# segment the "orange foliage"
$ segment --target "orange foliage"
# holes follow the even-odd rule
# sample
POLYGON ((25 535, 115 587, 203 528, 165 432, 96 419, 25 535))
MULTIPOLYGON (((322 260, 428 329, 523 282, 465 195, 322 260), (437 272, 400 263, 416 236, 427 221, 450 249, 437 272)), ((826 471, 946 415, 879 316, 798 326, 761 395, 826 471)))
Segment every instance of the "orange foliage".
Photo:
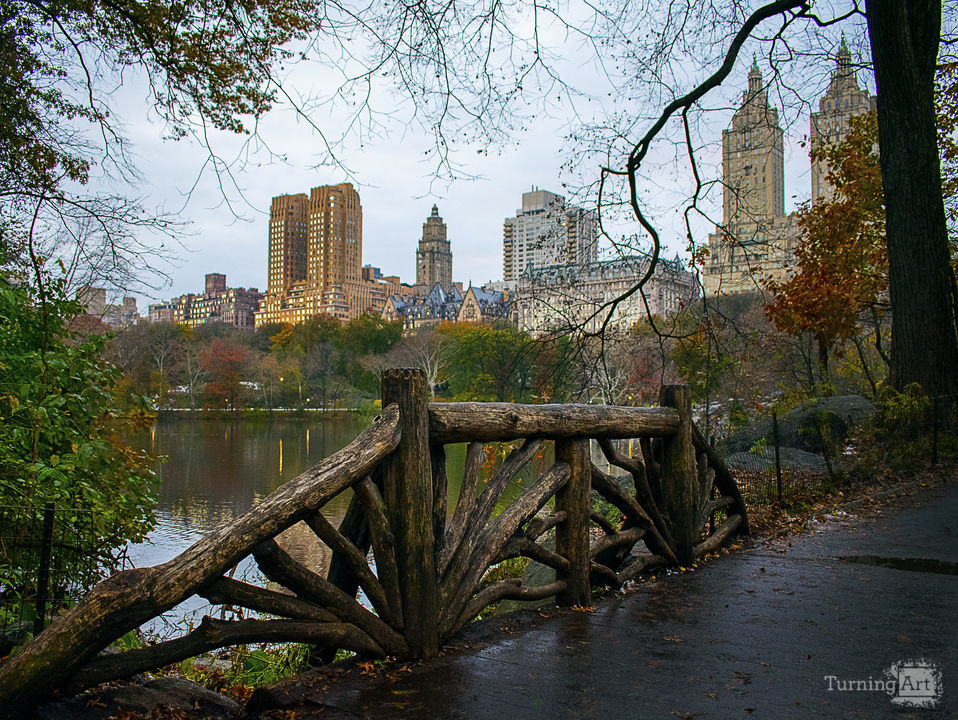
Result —
POLYGON ((768 316, 780 330, 795 335, 811 333, 822 348, 830 348, 838 342, 843 342, 857 332, 861 310, 876 304, 887 286, 887 258, 884 231, 884 210, 880 167, 877 152, 877 122, 875 113, 852 117, 850 134, 837 146, 826 145, 812 151, 813 160, 825 160, 830 168, 827 179, 835 189, 834 198, 803 205, 798 212, 802 238, 796 252, 797 271, 783 282, 768 281, 766 285, 775 298, 767 307, 768 316))

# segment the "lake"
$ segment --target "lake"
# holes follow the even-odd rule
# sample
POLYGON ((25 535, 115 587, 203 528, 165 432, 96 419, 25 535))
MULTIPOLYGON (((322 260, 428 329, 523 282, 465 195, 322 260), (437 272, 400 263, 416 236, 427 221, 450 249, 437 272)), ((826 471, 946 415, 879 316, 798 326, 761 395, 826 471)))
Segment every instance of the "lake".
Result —
MULTIPOLYGON (((217 420, 162 414, 151 429, 140 436, 141 445, 155 454, 169 458, 160 467, 161 483, 156 511, 157 523, 147 542, 129 547, 129 558, 136 567, 157 565, 173 558, 211 530, 238 517, 272 491, 351 442, 366 424, 354 416, 309 419, 278 416, 269 419, 217 420)), ((301 522, 277 538, 281 546, 298 560, 321 574, 328 568, 329 552, 301 522)), ((447 470, 451 508, 458 495, 465 457, 465 445, 447 446, 447 470)), ((351 494, 346 491, 325 505, 324 512, 335 527, 343 519, 351 494)), ((179 623, 210 607, 196 597, 169 614, 168 622, 179 623)), ((515 497, 521 489, 520 483, 512 483, 504 499, 515 497)), ((238 576, 255 572, 249 560, 238 568, 238 576)), ((162 628, 155 622, 150 627, 159 632, 162 628)))

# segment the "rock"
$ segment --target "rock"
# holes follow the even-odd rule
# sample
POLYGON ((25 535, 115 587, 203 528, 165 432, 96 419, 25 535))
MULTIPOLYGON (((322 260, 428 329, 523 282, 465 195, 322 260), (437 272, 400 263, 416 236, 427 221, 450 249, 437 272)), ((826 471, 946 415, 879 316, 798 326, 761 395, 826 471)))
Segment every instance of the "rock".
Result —
MULTIPOLYGON (((860 425, 874 414, 876 408, 870 401, 860 395, 849 395, 811 400, 779 417, 779 438, 781 447, 817 452, 823 449, 819 434, 819 424, 823 422, 833 442, 841 442, 847 439, 852 429, 860 425)), ((739 430, 719 444, 720 453, 730 456, 748 452, 763 439, 768 447, 773 447, 773 432, 771 416, 739 430)))
POLYGON ((162 708, 188 713, 187 717, 199 719, 225 720, 237 717, 242 706, 235 701, 183 678, 163 677, 140 684, 127 684, 100 690, 92 690, 73 698, 43 705, 36 709, 33 716, 37 720, 101 720, 126 712, 138 713, 148 717, 156 716, 163 717, 158 711, 162 708))
POLYGON ((841 442, 847 439, 852 429, 860 425, 874 414, 875 410, 873 403, 858 394, 816 399, 791 410, 780 420, 780 434, 782 447, 795 447, 808 450, 821 450, 822 446, 819 430, 821 426, 833 442, 841 442))
MULTIPOLYGON (((827 467, 824 458, 820 455, 789 447, 781 447, 780 452, 780 460, 782 468, 798 470, 815 474, 827 474, 827 467)), ((745 452, 734 453, 726 458, 726 464, 733 469, 764 472, 774 469, 775 456, 773 448, 767 448, 764 453, 760 454, 745 452)))
POLYGON ((33 621, 21 621, 9 624, 5 627, 0 635, 0 657, 4 657, 9 654, 15 647, 22 645, 32 638, 34 627, 33 621))

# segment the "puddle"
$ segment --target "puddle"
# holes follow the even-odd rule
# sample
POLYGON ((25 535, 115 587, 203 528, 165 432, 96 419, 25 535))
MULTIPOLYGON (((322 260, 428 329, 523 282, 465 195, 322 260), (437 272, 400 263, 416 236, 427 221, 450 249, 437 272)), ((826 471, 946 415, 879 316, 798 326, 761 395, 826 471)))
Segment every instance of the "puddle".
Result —
POLYGON ((911 558, 900 558, 869 555, 862 556, 841 556, 836 559, 845 562, 877 566, 900 570, 951 575, 958 575, 958 563, 933 559, 911 558))

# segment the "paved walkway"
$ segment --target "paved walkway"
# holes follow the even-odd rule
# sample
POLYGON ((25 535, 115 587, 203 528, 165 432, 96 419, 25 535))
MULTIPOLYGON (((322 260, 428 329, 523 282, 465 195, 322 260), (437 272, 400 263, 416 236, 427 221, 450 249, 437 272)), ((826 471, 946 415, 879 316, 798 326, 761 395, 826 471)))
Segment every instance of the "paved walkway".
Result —
MULTIPOLYGON (((337 678, 319 674, 302 677, 299 683, 260 693, 249 706, 249 717, 290 717, 271 710, 295 710, 295 718, 347 718, 515 720, 522 718, 849 718, 958 718, 958 574, 958 483, 953 482, 892 503, 881 516, 834 522, 816 532, 725 556, 695 572, 663 578, 627 596, 600 603, 593 613, 565 613, 492 642, 459 648, 444 657, 402 671, 393 668, 372 677, 352 672, 337 678), (942 671, 942 694, 935 710, 896 707, 888 693, 874 689, 894 663, 923 660, 934 662, 942 671), (870 682, 873 690, 838 690, 848 680, 870 682), (894 558, 931 561, 904 563, 894 558)), ((925 680, 922 670, 909 672, 914 680, 925 680)))

